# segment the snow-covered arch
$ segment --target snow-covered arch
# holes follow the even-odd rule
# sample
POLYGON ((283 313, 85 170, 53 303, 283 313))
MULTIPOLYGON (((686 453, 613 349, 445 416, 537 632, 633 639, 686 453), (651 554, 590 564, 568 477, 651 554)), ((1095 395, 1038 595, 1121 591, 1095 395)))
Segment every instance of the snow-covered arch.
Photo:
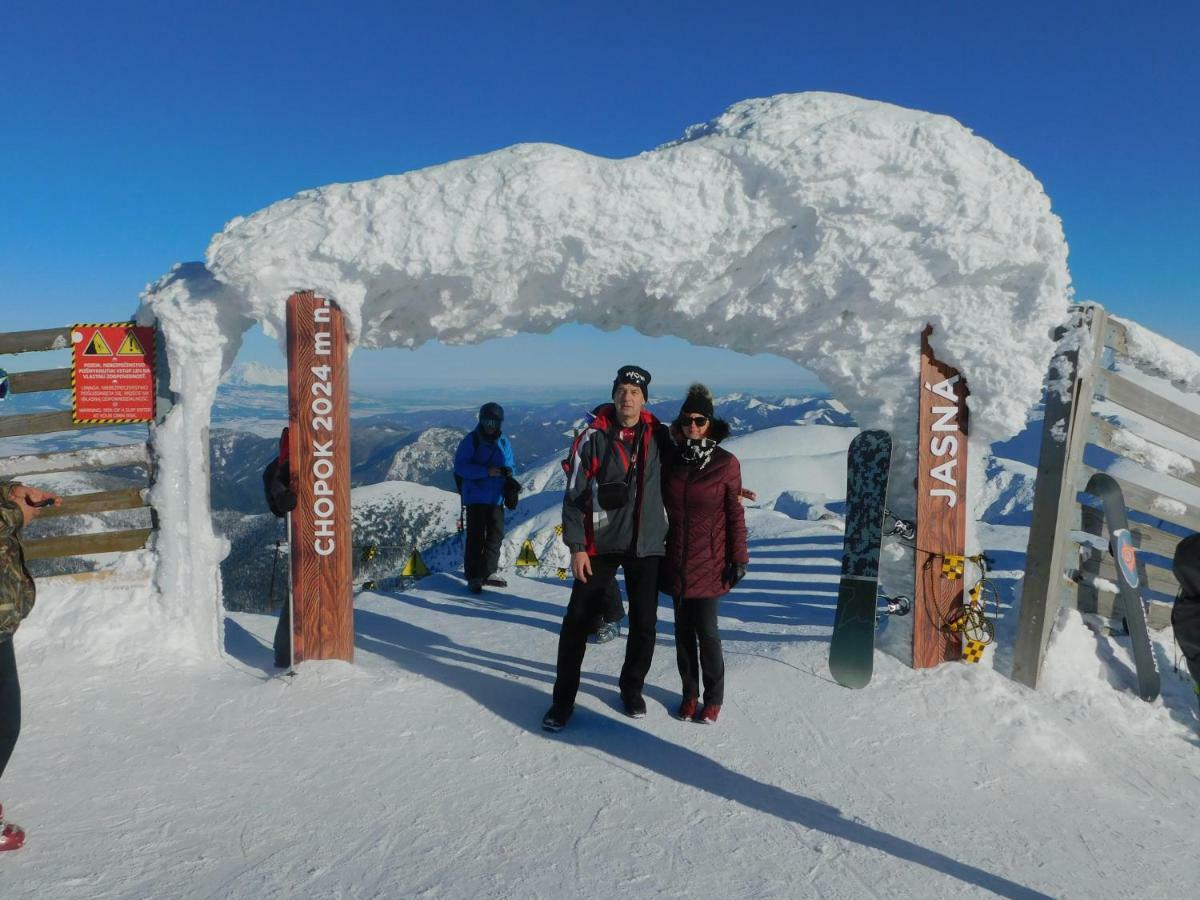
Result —
POLYGON ((915 435, 918 334, 927 322, 934 324, 936 353, 968 376, 975 461, 992 441, 1018 433, 1037 399, 1051 350, 1050 329, 1064 318, 1070 292, 1064 233, 1039 182, 1021 165, 950 118, 842 95, 809 93, 743 101, 674 142, 625 160, 602 159, 556 145, 527 144, 406 174, 310 190, 229 223, 208 247, 206 264, 180 265, 145 292, 142 314, 158 316, 166 336, 178 405, 158 429, 159 597, 164 616, 201 655, 212 652, 219 626, 219 544, 212 538, 204 435, 220 374, 231 364, 245 330, 258 321, 270 335, 283 335, 285 298, 295 289, 311 289, 340 302, 357 347, 418 346, 431 339, 464 344, 522 332, 546 333, 565 322, 636 329, 745 353, 774 352, 813 370, 864 426, 892 429, 901 443, 915 435))

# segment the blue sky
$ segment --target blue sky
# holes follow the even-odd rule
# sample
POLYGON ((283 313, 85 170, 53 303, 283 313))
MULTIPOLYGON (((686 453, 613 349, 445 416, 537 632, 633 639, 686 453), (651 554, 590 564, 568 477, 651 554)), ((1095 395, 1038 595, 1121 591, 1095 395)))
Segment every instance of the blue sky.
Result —
MULTIPOLYGON (((788 91, 840 91, 951 115, 1025 164, 1042 181, 1066 230, 1076 291, 1200 351, 1200 316, 1194 312, 1200 285, 1200 4, 1192 3, 686 3, 462 3, 162 2, 50 3, 7 6, 0 66, 0 274, 4 281, 3 331, 119 317, 131 310, 142 287, 178 261, 201 259, 209 239, 225 222, 308 187, 405 171, 526 141, 548 141, 615 158, 649 149, 744 98, 788 91)), ((355 380, 408 382, 431 369, 494 373, 497 381, 534 382, 557 370, 578 373, 577 383, 609 379, 617 363, 654 356, 665 384, 717 366, 729 386, 788 382, 805 374, 792 364, 568 325, 550 337, 522 337, 471 347, 356 355, 355 380)), ((247 358, 278 359, 262 337, 248 341, 247 358)))

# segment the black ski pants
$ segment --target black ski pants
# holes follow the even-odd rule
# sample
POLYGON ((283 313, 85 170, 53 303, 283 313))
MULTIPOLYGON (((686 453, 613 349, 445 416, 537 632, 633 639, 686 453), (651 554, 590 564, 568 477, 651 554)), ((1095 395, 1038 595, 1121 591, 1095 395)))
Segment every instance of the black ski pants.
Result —
POLYGON ((475 579, 483 580, 496 572, 499 566, 500 547, 504 536, 504 507, 496 504, 467 504, 466 509, 466 535, 464 555, 464 574, 468 581, 475 579))
POLYGON ((21 696, 12 637, 0 638, 0 776, 2 776, 15 747, 19 735, 21 723, 21 696))
POLYGON ((611 596, 609 592, 618 568, 623 568, 629 604, 629 624, 625 659, 619 682, 621 697, 641 697, 646 676, 651 666, 656 635, 658 594, 657 582, 660 557, 638 557, 632 554, 610 554, 591 557, 592 574, 586 582, 575 580, 559 635, 556 678, 553 694, 554 705, 571 710, 578 691, 588 635, 594 630, 597 617, 602 616, 611 596))
POLYGON ((718 598, 674 598, 676 652, 684 699, 700 698, 700 679, 702 674, 704 691, 703 702, 707 705, 719 706, 723 703, 724 680, 724 665, 721 641, 718 630, 718 598))

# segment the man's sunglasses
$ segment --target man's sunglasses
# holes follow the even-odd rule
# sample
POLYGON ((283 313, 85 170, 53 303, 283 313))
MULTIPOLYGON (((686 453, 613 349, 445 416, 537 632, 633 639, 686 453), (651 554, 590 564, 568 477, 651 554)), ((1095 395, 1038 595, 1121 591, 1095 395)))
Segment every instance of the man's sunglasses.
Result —
POLYGON ((708 417, 701 415, 695 415, 697 416, 683 417, 679 420, 680 425, 683 426, 691 425, 697 427, 704 427, 709 421, 708 417))
POLYGON ((480 423, 482 427, 490 429, 498 429, 501 424, 501 420, 488 418, 489 419, 481 419, 480 423))

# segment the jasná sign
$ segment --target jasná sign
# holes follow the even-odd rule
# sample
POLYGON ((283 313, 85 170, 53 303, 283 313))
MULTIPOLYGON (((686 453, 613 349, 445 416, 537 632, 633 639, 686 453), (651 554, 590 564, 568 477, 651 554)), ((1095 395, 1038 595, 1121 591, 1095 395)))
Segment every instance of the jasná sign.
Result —
POLYGON ((75 424, 124 424, 154 421, 156 392, 155 377, 155 329, 129 323, 75 324, 71 331, 72 355, 71 379, 72 385, 72 417, 75 424))

